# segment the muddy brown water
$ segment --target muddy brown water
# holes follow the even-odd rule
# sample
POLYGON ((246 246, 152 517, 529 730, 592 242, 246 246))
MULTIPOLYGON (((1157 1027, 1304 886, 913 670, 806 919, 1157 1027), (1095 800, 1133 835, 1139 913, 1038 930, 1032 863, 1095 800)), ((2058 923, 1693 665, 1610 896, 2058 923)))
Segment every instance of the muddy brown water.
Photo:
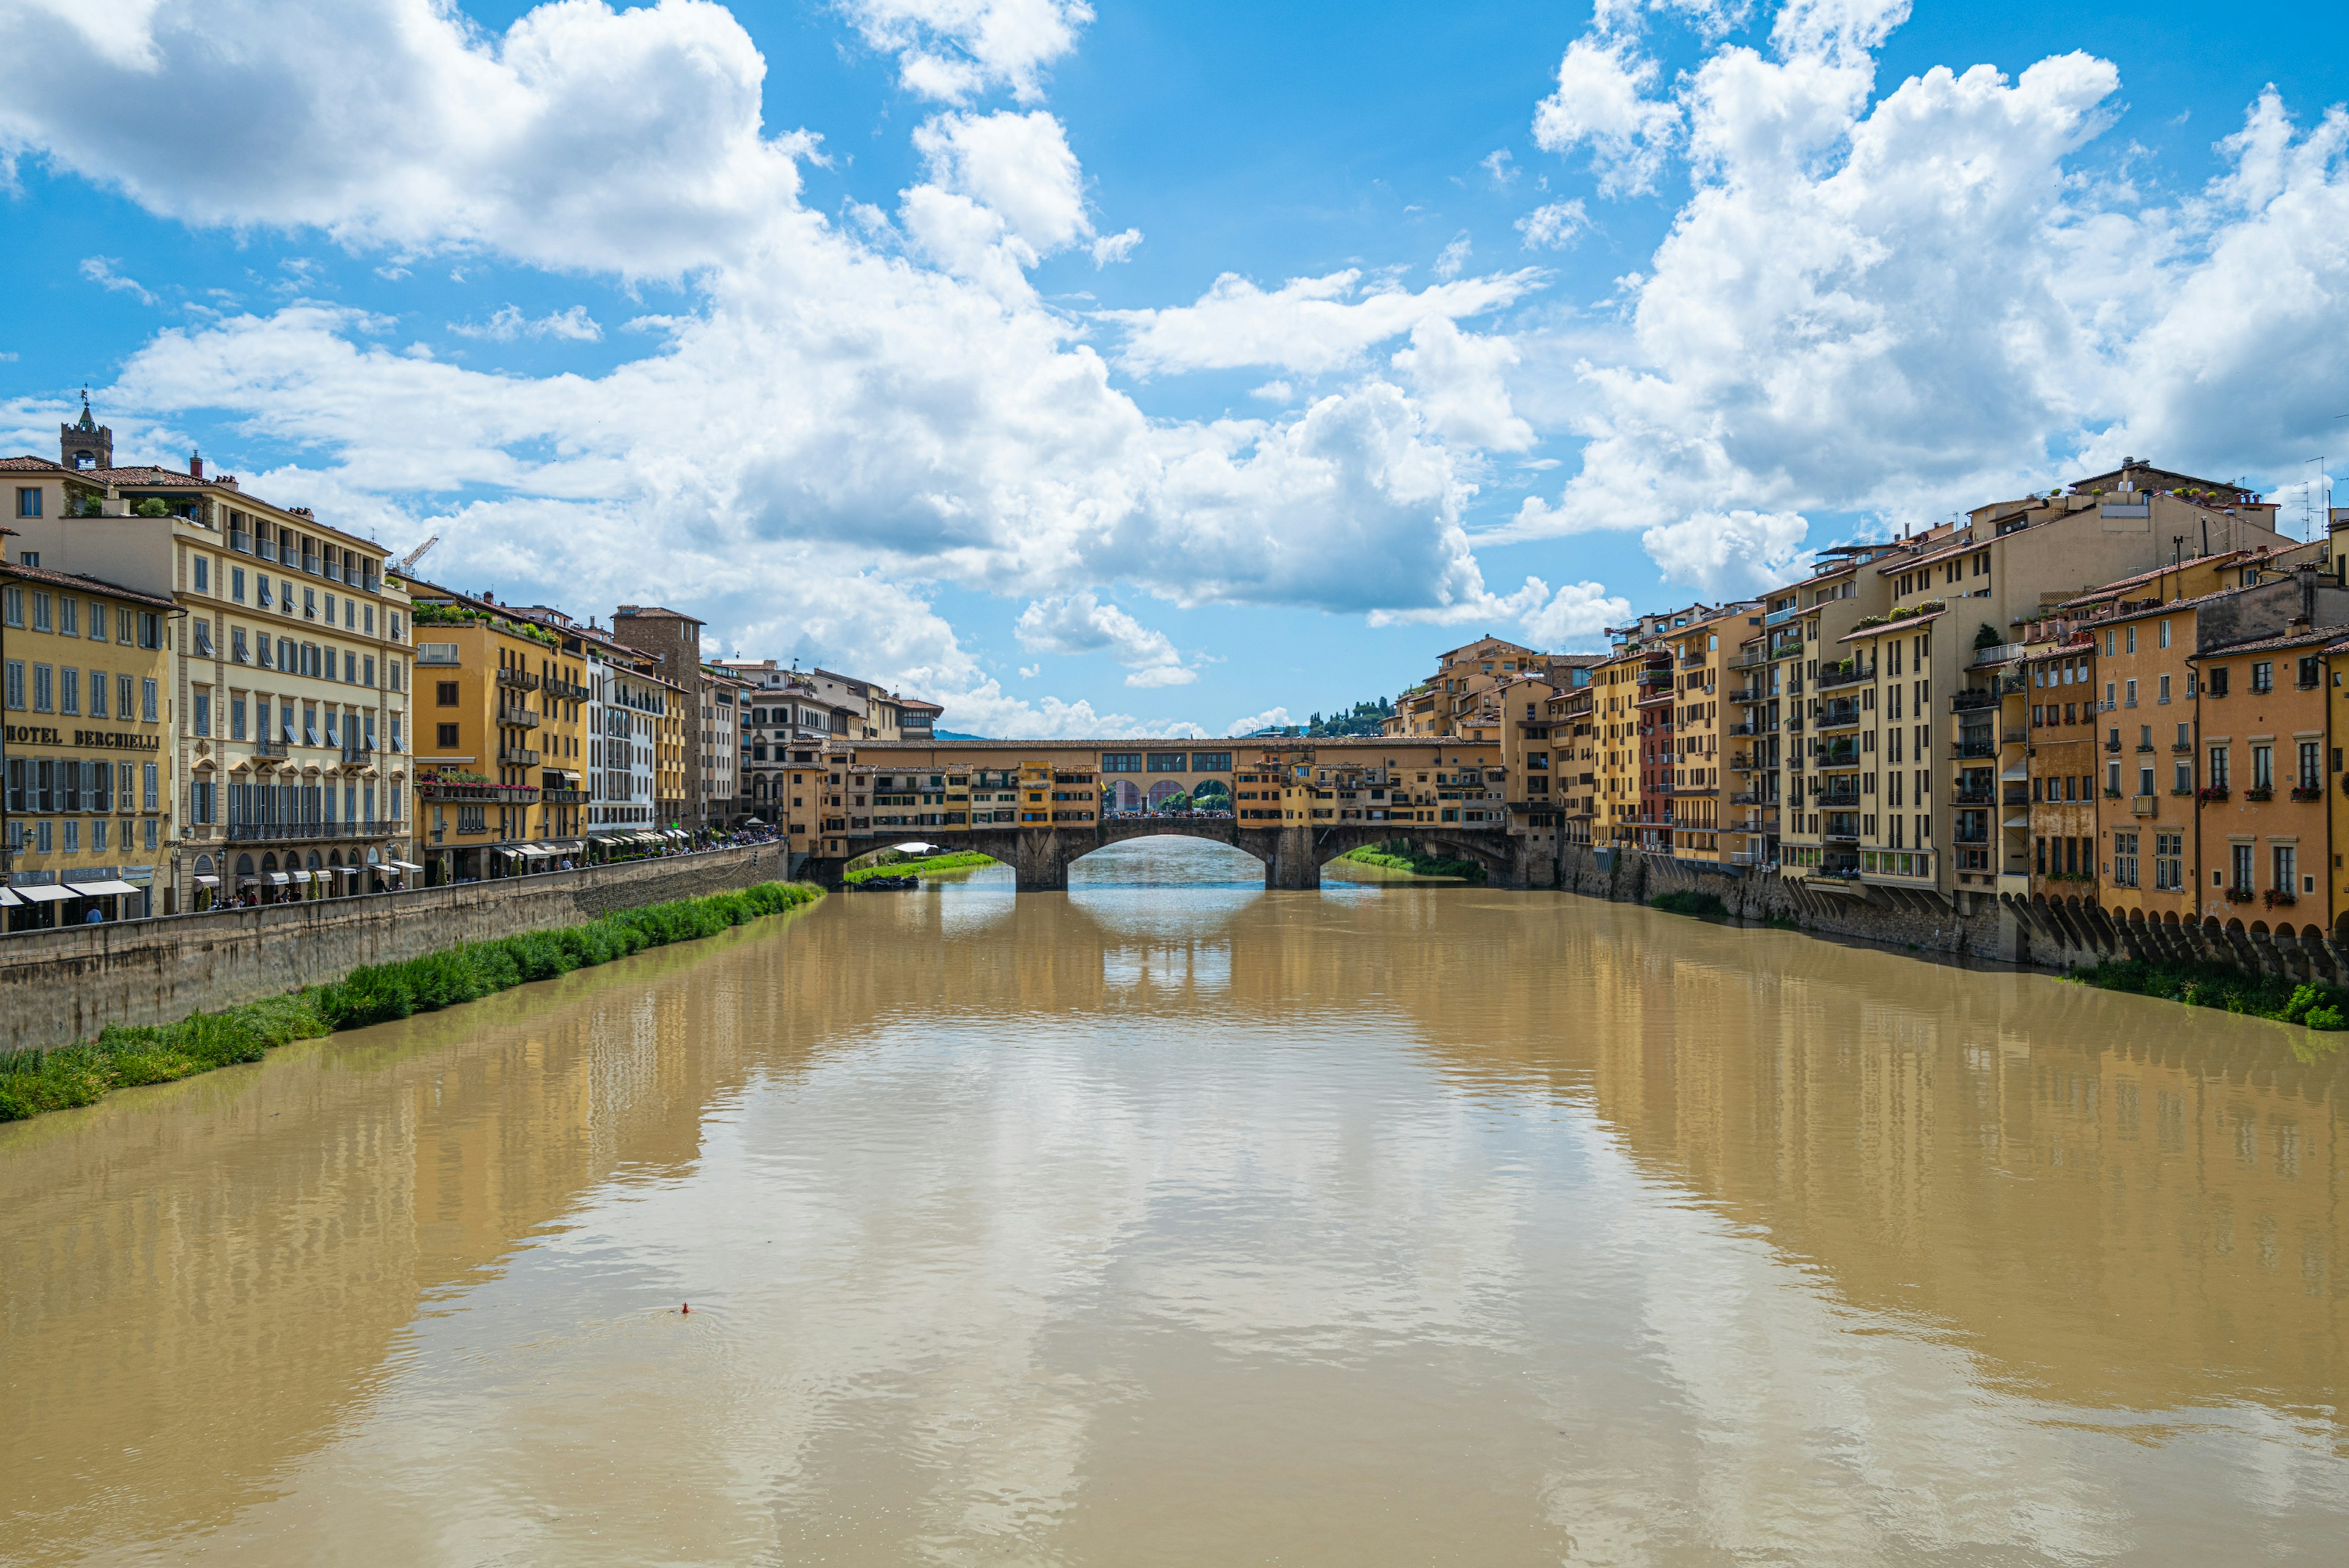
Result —
POLYGON ((1086 860, 1070 894, 1014 896, 999 870, 894 895, 839 896, 802 915, 0 1131, 0 1563, 1932 1563, 2341 1562, 2349 1545, 2349 1455, 2341 1421, 2349 1210, 2338 1070, 2284 1026, 1562 896, 1371 879, 1277 895, 1220 846, 1147 840, 1086 860))

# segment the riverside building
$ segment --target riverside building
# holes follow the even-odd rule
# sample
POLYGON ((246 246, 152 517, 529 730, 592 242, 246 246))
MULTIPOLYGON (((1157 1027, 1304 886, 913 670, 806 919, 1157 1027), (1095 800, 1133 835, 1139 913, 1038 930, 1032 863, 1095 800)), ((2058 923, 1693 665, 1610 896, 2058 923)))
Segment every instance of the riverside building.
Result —
POLYGON ((415 649, 419 730, 417 738, 419 838, 433 883, 476 880, 546 867, 583 854, 585 806, 584 710, 591 696, 580 639, 541 610, 521 610, 432 585, 413 587, 418 626, 415 649))
POLYGON ((165 627, 173 797, 164 807, 156 913, 181 912, 236 894, 275 899, 332 896, 398 883, 410 846, 407 750, 408 604, 404 588, 385 572, 383 547, 361 535, 322 524, 306 508, 278 505, 244 493, 234 475, 209 473, 199 456, 185 470, 115 463, 111 432, 85 409, 79 421, 60 427, 61 468, 71 474, 79 498, 71 512, 15 520, 22 546, 50 568, 90 575, 177 604, 165 627))
MULTIPOLYGON (((158 912, 154 874, 170 852, 168 826, 173 790, 167 623, 175 607, 168 598, 24 562, 20 552, 0 570, 0 652, 5 673, 5 795, 0 805, 0 920, 9 931, 80 923, 94 911, 102 919, 131 919, 158 912)), ((11 470, 12 497, 21 510, 26 471, 11 470)), ((55 497, 62 491, 57 476, 43 476, 55 497)))

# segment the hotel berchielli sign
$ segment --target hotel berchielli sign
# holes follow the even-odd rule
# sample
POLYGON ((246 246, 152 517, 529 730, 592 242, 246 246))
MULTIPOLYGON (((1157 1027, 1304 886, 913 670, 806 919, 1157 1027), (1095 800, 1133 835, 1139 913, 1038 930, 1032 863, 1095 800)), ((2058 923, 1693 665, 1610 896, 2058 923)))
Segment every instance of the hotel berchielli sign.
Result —
MULTIPOLYGON (((160 736, 131 732, 85 730, 71 731, 73 746, 88 749, 160 752, 160 736)), ((65 745, 64 732, 53 727, 9 725, 5 727, 5 739, 9 744, 65 745)))

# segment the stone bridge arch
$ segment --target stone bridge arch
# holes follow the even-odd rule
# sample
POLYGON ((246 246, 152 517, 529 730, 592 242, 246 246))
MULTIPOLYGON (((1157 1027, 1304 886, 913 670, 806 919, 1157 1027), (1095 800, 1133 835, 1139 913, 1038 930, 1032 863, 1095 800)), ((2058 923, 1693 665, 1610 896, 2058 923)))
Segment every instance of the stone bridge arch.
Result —
MULTIPOLYGON (((1380 823, 1256 827, 1227 817, 1108 817, 1090 826, 1062 826, 1048 830, 999 827, 979 828, 955 836, 950 846, 978 851, 1013 867, 1019 891, 1064 891, 1070 865, 1108 846, 1141 838, 1165 836, 1201 838, 1228 845, 1253 856, 1265 865, 1267 889, 1309 889, 1319 887, 1323 865, 1351 850, 1403 839, 1426 856, 1470 860, 1484 867, 1488 880, 1502 886, 1528 886, 1526 846, 1502 833, 1470 833, 1448 826, 1380 823)), ((810 860, 801 874, 836 885, 845 862, 810 860)))

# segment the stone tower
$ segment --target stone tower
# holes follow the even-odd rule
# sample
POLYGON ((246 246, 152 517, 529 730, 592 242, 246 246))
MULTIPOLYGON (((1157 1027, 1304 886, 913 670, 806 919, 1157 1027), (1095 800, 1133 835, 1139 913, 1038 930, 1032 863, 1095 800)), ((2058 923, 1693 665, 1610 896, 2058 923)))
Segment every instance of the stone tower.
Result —
POLYGON ((94 422, 86 389, 83 394, 83 408, 78 422, 60 425, 60 462, 67 468, 78 470, 112 468, 111 429, 94 422))

